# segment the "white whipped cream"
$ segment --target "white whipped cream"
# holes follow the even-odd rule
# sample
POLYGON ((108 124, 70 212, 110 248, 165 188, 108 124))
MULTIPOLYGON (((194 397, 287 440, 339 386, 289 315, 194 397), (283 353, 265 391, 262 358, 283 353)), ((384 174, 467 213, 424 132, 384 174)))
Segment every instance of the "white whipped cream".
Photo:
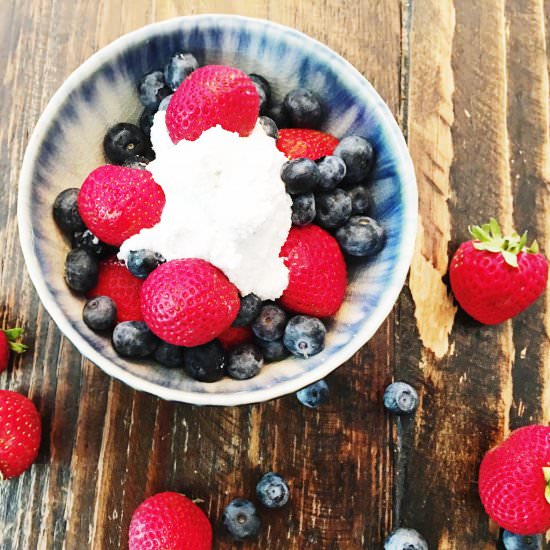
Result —
POLYGON ((250 136, 241 137, 218 126, 205 131, 196 141, 183 140, 174 145, 169 137, 165 122, 165 112, 157 112, 151 132, 151 139, 157 158, 147 166, 154 179, 164 190, 166 201, 160 221, 154 227, 142 230, 122 243, 118 257, 125 260, 131 250, 150 249, 160 253, 168 260, 186 258, 201 258, 220 268, 242 294, 254 293, 262 299, 277 299, 288 285, 288 270, 279 255, 291 226, 291 200, 280 177, 281 166, 287 159, 258 123, 250 136))

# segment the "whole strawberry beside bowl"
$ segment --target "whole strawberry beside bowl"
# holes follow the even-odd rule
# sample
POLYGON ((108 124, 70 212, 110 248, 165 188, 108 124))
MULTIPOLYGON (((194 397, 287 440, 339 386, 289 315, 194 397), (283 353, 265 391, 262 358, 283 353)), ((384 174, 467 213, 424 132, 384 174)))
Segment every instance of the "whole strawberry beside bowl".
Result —
MULTIPOLYGON (((42 116, 30 142, 22 170, 18 214, 21 242, 29 271, 40 297, 57 324, 82 353, 110 374, 133 386, 168 399, 201 404, 231 405, 259 401, 292 392, 322 378, 345 361, 373 335, 391 309, 405 280, 413 248, 417 214, 416 187, 412 165, 402 136, 389 110, 368 82, 344 60, 323 45, 295 31, 269 22, 231 16, 203 15, 162 22, 126 35, 83 64, 57 92, 42 116), (158 215, 162 197, 147 175, 135 173, 155 164, 144 138, 151 131, 155 109, 164 114, 170 135, 166 147, 181 135, 196 144, 207 132, 218 131, 210 126, 199 137, 193 134, 205 120, 212 121, 220 113, 203 93, 189 108, 180 98, 208 85, 215 91, 216 102, 224 95, 224 114, 231 112, 231 129, 244 136, 252 129, 248 114, 271 115, 276 125, 264 120, 267 135, 278 140, 280 154, 298 160, 310 170, 311 181, 298 180, 296 172, 284 184, 291 197, 281 203, 290 216, 290 203, 294 203, 294 219, 305 225, 313 222, 326 237, 306 238, 311 229, 303 228, 304 238, 289 240, 287 262, 292 282, 283 300, 290 313, 329 315, 325 342, 317 343, 318 335, 298 334, 293 341, 315 347, 317 354, 304 360, 284 350, 282 331, 272 331, 268 319, 260 332, 269 335, 262 346, 248 342, 238 343, 227 359, 238 379, 205 376, 218 381, 208 383, 189 377, 186 372, 211 373, 203 362, 205 356, 218 358, 220 346, 189 352, 180 335, 150 348, 167 364, 178 364, 192 356, 194 369, 161 367, 150 358, 134 362, 116 354, 107 335, 93 332, 82 319, 83 299, 78 292, 96 296, 97 286, 106 289, 109 318, 96 320, 101 327, 113 318, 113 300, 126 322, 143 322, 128 318, 116 298, 129 293, 104 284, 104 250, 120 244, 130 231, 146 233, 158 215), (69 245, 63 243, 55 220, 64 220, 62 231, 78 245, 71 258, 67 279, 75 283, 70 292, 62 278, 69 245), (334 247, 340 246, 346 256, 369 251, 368 260, 342 265, 334 247), (116 177, 124 184, 120 196, 129 206, 119 213, 110 185, 116 177), (83 221, 74 205, 75 190, 94 172, 82 195, 83 221), (313 241, 324 242, 327 262, 302 247, 313 241), (309 272, 312 260, 326 267, 326 276, 309 272), (123 158, 125 166, 104 167, 98 176, 94 171, 108 160, 118 164, 123 158), (50 207, 65 188, 56 219, 50 207), (319 211, 313 210, 312 188, 317 185, 319 211), (279 362, 263 364, 262 356, 276 357, 279 362), (321 289, 325 289, 329 299, 323 304, 321 289), (237 93, 242 112, 233 104, 237 93), (132 147, 140 155, 128 159, 132 147), (262 43, 262 57, 258 57, 257 44, 262 43), (135 195, 127 190, 136 185, 135 195)), ((161 337, 169 335, 164 316, 151 301, 143 315, 161 337)), ((215 327, 201 326, 222 337, 239 315, 233 304, 215 327)), ((247 201, 242 197, 218 202, 220 216, 239 211, 247 201)), ((162 250, 132 250, 138 254, 133 275, 143 275, 144 259, 162 250)), ((217 167, 224 151, 217 151, 202 164, 217 167)), ((250 153, 240 165, 254 165, 258 155, 250 153)), ((175 319, 180 320, 182 304, 171 303, 175 319)), ((171 206, 165 193, 164 211, 171 206)), ((174 259, 162 253, 167 265, 174 259)))

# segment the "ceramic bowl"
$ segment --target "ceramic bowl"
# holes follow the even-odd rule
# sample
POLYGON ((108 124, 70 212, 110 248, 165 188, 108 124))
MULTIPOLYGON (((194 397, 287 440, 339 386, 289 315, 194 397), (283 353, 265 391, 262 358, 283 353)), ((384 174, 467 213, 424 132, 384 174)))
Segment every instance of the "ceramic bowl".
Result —
POLYGON ((404 139, 390 111, 368 81, 350 64, 326 46, 295 30, 267 21, 227 15, 200 15, 173 19, 147 26, 120 38, 99 51, 73 72, 52 98, 39 120, 30 140, 24 159, 19 185, 18 220, 21 243, 29 274, 46 309, 61 330, 80 352, 110 375, 137 389, 171 400, 203 405, 235 405, 263 401, 289 393, 324 377, 343 363, 368 341, 389 313, 403 285, 412 255, 417 221, 417 192, 413 167, 404 139), (323 129, 339 137, 349 134, 363 135, 373 143, 377 160, 370 187, 374 204, 371 215, 383 225, 387 234, 386 246, 376 257, 364 262, 354 262, 349 271, 349 284, 344 304, 329 325, 325 351, 307 360, 292 358, 265 366, 259 375, 250 380, 238 381, 227 378, 211 384, 197 382, 187 377, 184 372, 166 369, 147 361, 126 361, 115 353, 108 338, 95 334, 83 323, 81 314, 84 300, 70 292, 63 279, 63 265, 69 246, 52 220, 52 204, 57 194, 66 187, 79 187, 90 170, 104 163, 101 142, 107 128, 119 121, 137 122, 141 109, 136 92, 136 82, 147 72, 163 66, 175 52, 183 50, 192 52, 201 64, 225 64, 266 76, 278 101, 293 87, 305 86, 315 89, 327 105, 329 114, 323 129))

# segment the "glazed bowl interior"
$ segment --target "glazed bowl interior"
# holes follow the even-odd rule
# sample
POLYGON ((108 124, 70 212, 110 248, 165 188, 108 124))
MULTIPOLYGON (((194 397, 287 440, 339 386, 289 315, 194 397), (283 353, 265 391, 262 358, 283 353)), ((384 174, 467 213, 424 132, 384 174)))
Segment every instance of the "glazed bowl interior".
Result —
POLYGON ((348 63, 324 45, 294 30, 266 21, 223 15, 205 15, 179 18, 151 25, 124 36, 96 53, 73 73, 53 97, 38 122, 27 149, 20 178, 18 217, 21 244, 31 278, 44 305, 60 329, 82 353, 109 374, 136 388, 170 400, 206 405, 233 405, 262 401, 292 392, 323 377, 344 362, 370 338, 389 313, 403 285, 413 250, 417 216, 417 195, 413 167, 402 135, 391 113, 370 84, 348 63), (377 159, 370 186, 373 199, 371 215, 384 226, 387 237, 385 247, 376 257, 365 262, 353 261, 349 268, 349 284, 344 304, 329 324, 325 351, 307 360, 290 358, 264 367, 259 375, 250 380, 238 381, 227 378, 212 384, 201 383, 188 378, 184 372, 163 368, 148 361, 126 361, 115 353, 108 338, 94 333, 83 323, 81 315, 84 299, 70 292, 63 279, 63 265, 69 246, 54 223, 51 211, 55 196, 66 187, 79 187, 89 171, 105 162, 101 145, 105 130, 116 122, 126 121, 136 123, 142 110, 136 92, 136 83, 146 72, 162 67, 174 53, 183 50, 192 52, 202 64, 225 64, 265 76, 272 86, 275 100, 281 100, 286 92, 299 85, 317 90, 328 107, 328 116, 322 129, 340 137, 349 134, 363 135, 373 143, 377 159))

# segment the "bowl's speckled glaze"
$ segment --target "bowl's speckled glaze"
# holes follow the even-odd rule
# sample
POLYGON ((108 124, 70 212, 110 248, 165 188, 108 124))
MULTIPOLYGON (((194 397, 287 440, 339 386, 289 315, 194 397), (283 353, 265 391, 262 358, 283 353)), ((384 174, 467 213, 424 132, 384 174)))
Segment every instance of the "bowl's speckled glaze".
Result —
POLYGON ((96 53, 73 73, 53 97, 39 120, 27 148, 19 184, 18 220, 21 243, 28 270, 42 302, 61 330, 82 353, 109 374, 136 388, 170 400, 206 405, 235 405, 262 401, 292 392, 325 376, 345 361, 371 337, 389 313, 403 285, 413 251, 417 219, 417 191, 412 163, 402 135, 391 113, 371 85, 347 62, 324 45, 294 30, 266 21, 226 15, 202 15, 185 17, 154 24, 124 36, 96 53), (335 318, 330 320, 325 351, 306 361, 292 358, 265 366, 257 377, 246 381, 226 379, 210 384, 195 382, 180 371, 166 369, 146 361, 132 362, 115 355, 108 338, 96 335, 84 325, 81 315, 84 299, 70 292, 63 281, 63 265, 69 246, 55 225, 51 213, 54 197, 66 187, 79 187, 90 170, 104 163, 101 142, 107 128, 118 121, 136 122, 141 111, 136 92, 136 83, 144 73, 163 66, 174 52, 182 50, 192 51, 201 64, 224 64, 264 75, 272 85, 275 98, 280 100, 292 87, 305 86, 315 89, 327 104, 329 114, 323 129, 339 137, 349 134, 361 134, 373 142, 378 157, 370 186, 375 204, 371 213, 384 227, 387 233, 386 246, 376 257, 365 262, 354 261, 349 270, 349 284, 345 301, 335 318))

